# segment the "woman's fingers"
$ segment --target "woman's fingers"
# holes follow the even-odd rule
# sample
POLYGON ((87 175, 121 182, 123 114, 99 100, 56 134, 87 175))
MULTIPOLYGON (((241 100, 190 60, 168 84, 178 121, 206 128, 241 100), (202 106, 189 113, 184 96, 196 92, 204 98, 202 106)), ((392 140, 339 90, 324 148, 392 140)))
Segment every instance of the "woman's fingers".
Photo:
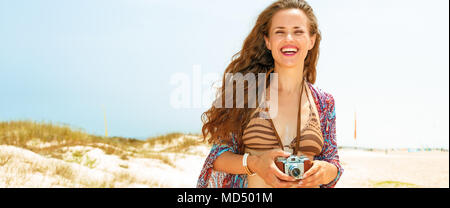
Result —
POLYGON ((285 152, 281 150, 275 150, 268 152, 260 157, 261 161, 260 166, 263 174, 261 176, 267 184, 273 187, 284 188, 295 186, 297 183, 294 178, 288 175, 283 173, 275 164, 275 161, 277 157, 289 157, 290 153, 285 152))
POLYGON ((274 176, 272 182, 271 186, 277 188, 289 188, 297 185, 297 182, 287 181, 280 180, 279 178, 275 177, 274 176))
POLYGON ((298 187, 308 187, 315 186, 319 185, 319 180, 320 178, 318 174, 315 174, 308 177, 309 178, 302 179, 298 185, 300 186, 298 187))
POLYGON ((278 179, 280 179, 286 181, 296 181, 295 178, 284 173, 274 164, 277 157, 289 157, 290 155, 290 153, 280 150, 276 150, 272 152, 272 157, 275 159, 272 165, 271 164, 271 169, 274 175, 278 177, 278 179))
MULTIPOLYGON (((281 150, 273 150, 259 156, 260 160, 258 167, 261 172, 258 171, 260 175, 269 186, 280 188, 284 188, 295 187, 299 185, 297 180, 293 177, 286 174, 279 169, 275 164, 276 159, 279 157, 283 157, 287 158, 292 154, 281 150)), ((308 173, 310 175, 315 174, 316 170, 312 168, 312 172, 308 173)))
POLYGON ((280 150, 273 150, 275 151, 271 151, 271 156, 274 160, 275 159, 278 157, 289 157, 291 154, 287 152, 280 150))
POLYGON ((296 179, 295 178, 284 173, 277 167, 276 166, 272 166, 271 171, 272 169, 273 174, 279 179, 286 181, 296 181, 296 179))
POLYGON ((308 187, 315 186, 319 185, 319 182, 321 178, 320 170, 321 168, 320 163, 315 161, 313 164, 313 165, 305 174, 304 172, 303 179, 300 181, 299 186, 300 187, 308 187))
POLYGON ((314 160, 312 167, 307 171, 303 174, 303 178, 305 179, 319 171, 320 167, 319 162, 315 161, 314 160))

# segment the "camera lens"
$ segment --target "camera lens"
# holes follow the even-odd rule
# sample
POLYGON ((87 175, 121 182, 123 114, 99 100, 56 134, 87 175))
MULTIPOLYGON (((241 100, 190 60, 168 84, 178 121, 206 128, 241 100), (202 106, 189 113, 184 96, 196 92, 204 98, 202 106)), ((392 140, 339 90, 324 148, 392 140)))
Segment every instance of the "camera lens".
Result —
POLYGON ((301 172, 299 168, 297 167, 291 167, 289 171, 290 175, 296 178, 298 178, 300 176, 301 172))
POLYGON ((296 168, 292 170, 292 174, 294 177, 298 177, 300 174, 300 170, 297 168, 296 168))

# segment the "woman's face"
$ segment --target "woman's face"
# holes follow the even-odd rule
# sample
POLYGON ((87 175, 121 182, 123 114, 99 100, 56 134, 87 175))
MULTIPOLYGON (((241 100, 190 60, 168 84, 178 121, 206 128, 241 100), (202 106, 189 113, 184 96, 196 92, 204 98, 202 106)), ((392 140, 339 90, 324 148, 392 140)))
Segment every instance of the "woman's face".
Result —
POLYGON ((315 35, 310 36, 308 18, 301 9, 286 9, 278 12, 273 16, 271 25, 269 30, 268 37, 265 37, 266 46, 271 52, 275 62, 275 66, 279 66, 289 68, 303 66, 304 62, 309 50, 310 50, 314 47, 315 39, 315 35))

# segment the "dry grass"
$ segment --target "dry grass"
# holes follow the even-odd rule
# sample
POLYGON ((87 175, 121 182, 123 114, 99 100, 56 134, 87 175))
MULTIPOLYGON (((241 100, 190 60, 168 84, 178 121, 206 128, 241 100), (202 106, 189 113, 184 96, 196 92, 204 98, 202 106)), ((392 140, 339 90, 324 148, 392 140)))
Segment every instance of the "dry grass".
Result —
POLYGON ((32 151, 45 154, 61 147, 82 145, 93 146, 104 150, 108 154, 118 154, 131 148, 139 148, 146 142, 131 138, 113 137, 107 138, 88 134, 81 129, 72 129, 67 125, 47 123, 42 123, 31 121, 11 121, 9 122, 0 122, 0 144, 5 145, 10 145, 32 150, 32 151))
POLYGON ((182 141, 172 146, 167 147, 166 149, 162 150, 162 152, 169 152, 186 153, 189 149, 190 147, 199 145, 201 143, 196 139, 187 137, 183 137, 182 141))
POLYGON ((174 160, 172 160, 167 156, 160 154, 149 154, 145 155, 145 159, 146 158, 156 159, 162 161, 163 163, 175 168, 176 166, 173 161, 174 160))
POLYGON ((154 137, 147 138, 146 141, 150 146, 153 146, 157 144, 166 145, 172 143, 173 143, 173 141, 179 138, 185 134, 179 133, 168 133, 170 134, 162 135, 154 137))
POLYGON ((10 155, 5 155, 4 157, 0 157, 0 166, 3 166, 7 164, 10 160, 12 156, 10 155))
POLYGON ((126 161, 128 157, 135 156, 143 157, 148 156, 155 159, 160 159, 168 164, 171 163, 163 156, 159 157, 154 154, 161 151, 151 151, 155 145, 160 145, 167 146, 163 152, 184 152, 192 146, 199 144, 199 140, 191 138, 183 138, 183 133, 172 133, 148 138, 144 141, 131 138, 114 137, 106 138, 85 133, 82 129, 72 129, 67 125, 47 123, 42 123, 31 121, 12 121, 8 122, 0 122, 0 145, 10 145, 27 149, 39 154, 49 156, 54 158, 61 159, 64 152, 63 148, 77 146, 88 146, 101 149, 108 155, 118 155, 126 161))
POLYGON ((131 138, 114 137, 106 138, 88 134, 80 129, 73 129, 66 125, 28 121, 13 121, 9 122, 0 122, 0 187, 119 187, 164 187, 171 186, 171 179, 160 180, 166 176, 165 171, 170 170, 180 171, 175 159, 179 153, 190 154, 189 150, 199 144, 199 139, 195 136, 186 136, 181 133, 174 133, 148 138, 144 141, 131 138), (135 164, 141 160, 148 161, 160 161, 160 164, 156 168, 146 167, 150 170, 142 170, 135 164), (154 169, 162 173, 153 173, 154 169))
MULTIPOLYGON (((119 170, 97 169, 92 169, 79 164, 51 158, 47 158, 23 149, 10 146, 1 145, 0 148, 0 161, 9 161, 0 166, 0 187, 77 187, 100 188, 132 187, 136 186, 141 187, 157 187, 157 183, 154 179, 147 177, 140 177, 134 172, 128 170, 128 164, 120 166, 124 169, 119 170)), ((76 154, 80 154, 78 151, 76 154)))
POLYGON ((381 181, 377 182, 372 182, 372 187, 375 188, 419 188, 421 187, 415 184, 409 183, 408 183, 397 181, 381 181))

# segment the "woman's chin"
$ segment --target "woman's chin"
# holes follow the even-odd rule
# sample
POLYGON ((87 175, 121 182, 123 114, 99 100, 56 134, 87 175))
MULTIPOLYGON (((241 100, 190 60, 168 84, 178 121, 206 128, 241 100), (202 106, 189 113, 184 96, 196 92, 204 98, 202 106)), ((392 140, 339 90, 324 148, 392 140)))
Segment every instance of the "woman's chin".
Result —
POLYGON ((302 66, 302 64, 298 62, 292 61, 284 61, 280 62, 277 62, 277 66, 281 67, 282 68, 297 68, 302 66))

